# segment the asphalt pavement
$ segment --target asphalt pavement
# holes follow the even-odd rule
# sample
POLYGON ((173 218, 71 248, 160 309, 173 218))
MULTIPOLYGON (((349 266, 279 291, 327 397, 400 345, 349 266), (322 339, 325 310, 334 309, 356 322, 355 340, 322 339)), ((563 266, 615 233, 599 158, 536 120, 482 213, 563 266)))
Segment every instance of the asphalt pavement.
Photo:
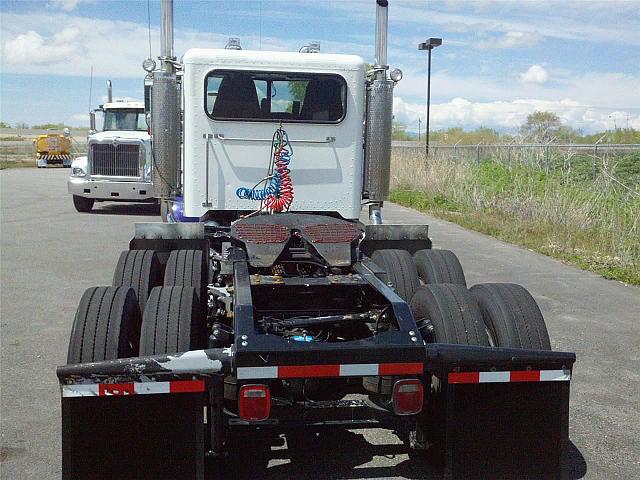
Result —
MULTIPOLYGON (((72 320, 82 292, 90 286, 109 285, 120 250, 126 249, 136 221, 160 221, 157 207, 141 204, 99 203, 92 214, 77 214, 66 191, 66 169, 8 169, 0 172, 1 234, 0 269, 0 421, 1 425, 0 478, 54 479, 60 477, 60 402, 55 367, 64 363, 72 320)), ((578 356, 572 381, 569 478, 628 479, 640 477, 640 290, 598 277, 548 258, 402 207, 387 205, 382 212, 386 223, 429 223, 435 247, 452 249, 460 256, 469 284, 490 281, 520 282, 532 292, 545 315, 554 350, 575 351, 578 356)), ((251 451, 250 457, 232 454, 219 478, 314 478, 368 479, 373 478, 440 479, 442 473, 411 456, 397 436, 386 430, 372 429, 356 431, 330 431, 318 436, 264 438, 253 436, 242 439, 244 452, 251 451)))

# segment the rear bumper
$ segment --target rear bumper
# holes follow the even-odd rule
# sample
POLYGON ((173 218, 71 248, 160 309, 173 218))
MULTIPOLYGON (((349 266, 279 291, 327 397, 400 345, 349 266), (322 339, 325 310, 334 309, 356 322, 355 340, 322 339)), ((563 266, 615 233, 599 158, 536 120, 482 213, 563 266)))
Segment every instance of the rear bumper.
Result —
POLYGON ((165 387, 154 389, 135 386, 127 387, 123 393, 110 392, 106 386, 114 385, 203 380, 218 376, 233 375, 242 381, 264 380, 294 378, 322 378, 377 376, 417 376, 432 375, 449 384, 570 382, 573 364, 576 358, 574 353, 440 344, 429 344, 424 347, 424 359, 420 362, 398 362, 394 359, 379 363, 314 363, 282 365, 270 367, 238 367, 234 366, 235 354, 229 349, 215 349, 199 350, 169 355, 161 355, 61 366, 57 370, 62 396, 91 396, 130 395, 144 391, 148 393, 170 393, 165 387), (87 390, 87 395, 73 394, 73 391, 87 390))
POLYGON ((226 428, 275 427, 303 426, 313 428, 341 425, 347 428, 383 427, 415 432, 416 445, 440 445, 445 454, 445 479, 495 478, 560 478, 567 458, 570 377, 575 357, 573 353, 430 344, 424 347, 423 362, 398 364, 396 358, 379 359, 379 364, 350 363, 338 364, 290 364, 262 370, 257 367, 238 367, 232 349, 208 349, 175 354, 63 366, 57 369, 62 395, 63 478, 115 478, 116 471, 123 478, 161 478, 169 472, 171 478, 203 479, 205 451, 218 451, 226 428), (420 416, 398 417, 357 400, 346 400, 274 406, 272 417, 264 422, 246 422, 233 415, 223 413, 223 376, 235 375, 240 383, 266 383, 282 378, 356 377, 374 374, 422 377, 426 385, 431 384, 431 374, 440 379, 439 388, 426 393, 427 404, 420 416))
POLYGON ((61 164, 67 167, 71 166, 72 161, 73 163, 74 157, 69 154, 61 154, 59 155, 39 155, 36 160, 37 167, 44 167, 50 164, 61 164))
POLYGON ((68 188, 68 193, 79 196, 99 200, 128 201, 144 201, 153 199, 153 185, 149 182, 129 182, 107 181, 89 180, 79 177, 70 177, 67 182, 68 188))

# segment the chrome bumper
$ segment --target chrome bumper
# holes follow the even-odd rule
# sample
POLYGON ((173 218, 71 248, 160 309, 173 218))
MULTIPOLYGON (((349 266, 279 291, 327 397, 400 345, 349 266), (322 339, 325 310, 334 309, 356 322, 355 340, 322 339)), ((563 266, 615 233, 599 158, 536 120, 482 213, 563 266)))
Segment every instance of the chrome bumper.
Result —
POLYGON ((68 188, 68 193, 75 195, 98 200, 127 201, 141 201, 154 199, 153 186, 150 182, 133 182, 101 181, 89 180, 79 177, 70 177, 67 182, 68 188))

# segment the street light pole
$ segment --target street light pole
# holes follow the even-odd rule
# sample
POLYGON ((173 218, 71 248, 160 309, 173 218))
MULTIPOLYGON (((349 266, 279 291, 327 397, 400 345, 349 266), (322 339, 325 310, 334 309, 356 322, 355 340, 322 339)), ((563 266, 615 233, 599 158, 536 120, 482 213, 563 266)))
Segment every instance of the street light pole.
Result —
POLYGON ((442 44, 442 38, 430 38, 426 41, 418 45, 418 50, 428 50, 428 67, 427 90, 427 100, 426 123, 426 127, 425 136, 426 140, 425 151, 426 156, 428 156, 429 150, 430 119, 430 90, 431 68, 431 51, 438 46, 442 44))
POLYGON ((428 158, 429 150, 430 124, 430 88, 431 70, 431 66, 432 48, 428 48, 428 70, 427 93, 427 102, 426 125, 426 150, 425 148, 426 155, 428 158))

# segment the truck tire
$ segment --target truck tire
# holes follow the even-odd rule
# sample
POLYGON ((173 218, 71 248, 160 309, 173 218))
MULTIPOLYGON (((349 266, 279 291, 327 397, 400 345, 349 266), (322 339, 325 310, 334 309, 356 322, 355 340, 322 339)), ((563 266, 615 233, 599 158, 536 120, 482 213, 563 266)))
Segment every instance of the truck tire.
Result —
POLYGON ((138 351, 141 320, 140 311, 134 290, 125 286, 113 286, 109 287, 93 287, 86 290, 82 297, 75 316, 70 338, 67 360, 68 364, 103 361, 120 358, 137 357, 138 351))
POLYGON ((196 288, 198 296, 204 308, 206 307, 206 287, 208 283, 208 272, 207 265, 204 260, 202 250, 173 250, 170 254, 165 270, 164 281, 164 286, 184 286, 196 288))
POLYGON ((140 355, 151 355, 175 353, 204 348, 206 344, 206 336, 205 317, 195 289, 191 287, 177 286, 154 287, 150 295, 143 315, 140 339, 140 355))
POLYGON ((464 286, 449 284, 422 285, 415 293, 411 301, 410 305, 423 338, 434 343, 441 343, 484 346, 489 346, 489 340, 484 325, 482 313, 475 299, 464 286))
POLYGON ((143 312, 149 295, 153 287, 162 285, 162 268, 157 255, 153 250, 130 250, 121 252, 114 274, 112 286, 129 286, 133 288, 137 296, 140 309, 143 312))
POLYGON ((466 287, 466 279, 461 265, 456 255, 452 252, 448 250, 432 249, 424 249, 414 253, 414 259, 420 279, 426 284, 438 284, 442 283, 462 285, 466 287))
POLYGON ((418 274, 413 257, 407 251, 398 249, 384 249, 375 251, 372 255, 371 260, 386 272, 379 277, 384 282, 392 285, 392 287, 401 298, 408 302, 410 301, 415 291, 420 285, 418 274))
POLYGON ((535 300, 525 288, 517 284, 503 283, 487 283, 472 286, 470 291, 477 301, 483 316, 484 322, 494 345, 498 347, 518 348, 542 350, 551 350, 549 335, 541 312, 535 300))
POLYGON ((92 210, 94 203, 94 199, 73 195, 73 203, 75 208, 78 212, 85 213, 89 212, 92 210))
MULTIPOLYGON (((474 298, 464 286, 448 284, 421 285, 414 293, 410 305, 423 339, 428 342, 470 345, 489 346, 489 341, 485 329, 481 312, 474 298)), ((363 386, 367 391, 384 395, 390 395, 396 378, 384 376, 382 377, 363 377, 363 386)))

